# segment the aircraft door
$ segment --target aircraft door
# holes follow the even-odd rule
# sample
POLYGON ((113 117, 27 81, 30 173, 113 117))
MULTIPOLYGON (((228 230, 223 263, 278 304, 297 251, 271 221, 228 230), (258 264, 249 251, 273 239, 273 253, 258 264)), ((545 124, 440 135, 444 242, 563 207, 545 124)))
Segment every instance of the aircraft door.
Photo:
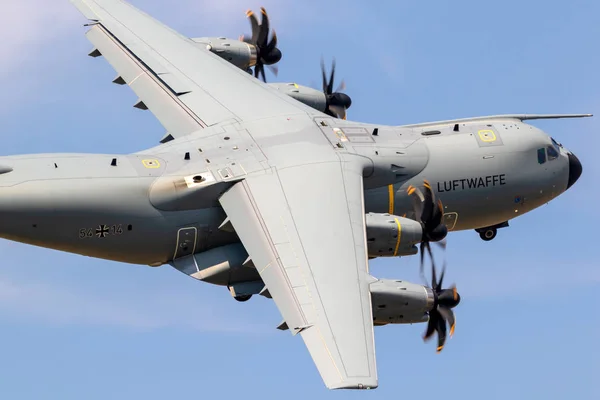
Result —
POLYGON ((177 236, 177 247, 176 247, 174 259, 176 259, 190 255, 194 254, 196 249, 197 238, 198 232, 196 227, 188 227, 179 229, 177 236))

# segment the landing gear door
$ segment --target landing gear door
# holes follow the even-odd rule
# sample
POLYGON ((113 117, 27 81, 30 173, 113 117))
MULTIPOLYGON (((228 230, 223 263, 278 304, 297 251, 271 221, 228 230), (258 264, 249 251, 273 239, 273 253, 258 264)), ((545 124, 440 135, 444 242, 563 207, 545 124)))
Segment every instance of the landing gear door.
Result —
POLYGON ((176 259, 190 255, 195 254, 197 239, 198 231, 196 227, 180 228, 177 234, 177 246, 175 252, 174 259, 176 259))

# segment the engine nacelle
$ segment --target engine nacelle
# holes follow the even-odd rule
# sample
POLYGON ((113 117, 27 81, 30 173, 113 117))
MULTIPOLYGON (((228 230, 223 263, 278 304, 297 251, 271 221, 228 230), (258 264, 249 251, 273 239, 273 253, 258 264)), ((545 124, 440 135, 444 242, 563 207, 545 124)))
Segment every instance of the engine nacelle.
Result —
POLYGON ((327 100, 323 92, 312 88, 292 83, 270 83, 269 85, 275 88, 281 92, 319 111, 324 112, 327 106, 327 100))
POLYGON ((434 306, 434 296, 433 292, 430 288, 404 281, 388 280, 378 280, 370 285, 374 323, 374 325, 379 326, 389 324, 407 324, 427 322, 429 318, 428 313, 434 306))
MULTIPOLYGON (((256 65, 258 53, 255 46, 241 41, 222 37, 204 37, 200 38, 192 38, 191 40, 201 46, 241 69, 247 71, 252 67, 256 65)), ((269 83, 270 86, 303 103, 319 111, 324 112, 327 106, 327 100, 325 95, 322 91, 293 83, 269 83)))
POLYGON ((192 38, 191 40, 227 61, 240 68, 246 70, 255 65, 257 61, 257 51, 255 46, 238 40, 224 38, 222 37, 203 37, 201 38, 192 38))
POLYGON ((389 214, 368 213, 366 216, 366 222, 368 253, 369 257, 389 257, 413 255, 418 253, 418 248, 415 246, 422 241, 423 232, 421 223, 417 221, 410 219, 389 214))

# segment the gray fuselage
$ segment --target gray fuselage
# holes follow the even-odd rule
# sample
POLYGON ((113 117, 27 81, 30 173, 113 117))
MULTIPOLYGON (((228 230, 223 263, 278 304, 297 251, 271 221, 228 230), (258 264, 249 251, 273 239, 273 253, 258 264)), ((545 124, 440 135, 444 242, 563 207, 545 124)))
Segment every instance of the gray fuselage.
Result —
MULTIPOLYGON (((133 155, 53 154, 1 157, 0 165, 6 172, 0 175, 0 198, 1 238, 83 255, 128 263, 158 266, 183 256, 238 242, 236 234, 222 226, 227 217, 218 204, 218 197, 237 180, 228 179, 252 165, 245 163, 239 152, 258 152, 236 141, 235 131, 208 128, 188 137, 133 155), (216 171, 211 169, 211 160, 225 160, 229 152, 236 152, 237 162, 216 171)), ((574 156, 539 129, 518 121, 497 120, 413 127, 387 127, 324 119, 317 125, 338 131, 342 142, 352 143, 355 153, 370 159, 373 166, 365 172, 365 212, 412 216, 412 203, 406 191, 409 185, 421 185, 424 179, 429 181, 443 204, 446 224, 450 231, 474 229, 500 224, 539 207, 564 192, 574 180, 569 166, 574 156)), ((311 182, 297 182, 309 186, 311 182)))

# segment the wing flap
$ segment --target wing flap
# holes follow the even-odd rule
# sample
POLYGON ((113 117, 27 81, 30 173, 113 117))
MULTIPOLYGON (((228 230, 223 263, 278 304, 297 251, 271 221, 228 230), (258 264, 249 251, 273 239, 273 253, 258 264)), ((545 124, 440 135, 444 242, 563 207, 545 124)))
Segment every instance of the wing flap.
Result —
POLYGON ((141 66, 125 54, 123 52, 103 30, 99 25, 94 25, 86 34, 87 38, 106 59, 113 68, 118 71, 120 75, 126 82, 130 82, 143 72, 145 72, 141 66))
POLYGON ((100 25, 95 25, 86 33, 87 39, 93 44, 116 71, 122 79, 134 92, 165 128, 174 136, 184 136, 203 128, 203 124, 181 103, 177 101, 177 95, 159 80, 157 76, 142 63, 122 48, 120 44, 100 25))
POLYGON ((189 93, 193 90, 193 86, 185 83, 175 75, 167 72, 167 73, 160 74, 160 78, 179 96, 189 93))
POLYGON ((252 176, 237 184, 222 196, 220 201, 232 224, 258 270, 292 334, 300 333, 327 387, 332 388, 376 388, 377 384, 371 303, 369 285, 372 279, 368 273, 364 219, 362 172, 346 170, 343 162, 331 162, 305 165, 277 170, 258 176, 252 176), (307 186, 297 182, 311 182, 307 186))
MULTIPOLYGON (((245 181, 237 184, 221 197, 220 201, 235 229, 242 242, 252 258, 253 262, 269 290, 270 294, 274 298, 281 313, 290 328, 294 331, 301 327, 305 326, 307 322, 293 293, 290 289, 291 284, 283 269, 279 267, 278 253, 273 242, 274 238, 264 224, 264 217, 258 207, 255 200, 251 197, 249 185, 245 181)), ((258 177, 255 181, 255 185, 259 186, 259 190, 264 190, 270 179, 263 177, 258 177)), ((283 231, 274 237, 281 239, 283 231)), ((281 202, 274 201, 275 204, 281 205, 281 202)), ((272 194, 277 195, 279 191, 272 194)))

